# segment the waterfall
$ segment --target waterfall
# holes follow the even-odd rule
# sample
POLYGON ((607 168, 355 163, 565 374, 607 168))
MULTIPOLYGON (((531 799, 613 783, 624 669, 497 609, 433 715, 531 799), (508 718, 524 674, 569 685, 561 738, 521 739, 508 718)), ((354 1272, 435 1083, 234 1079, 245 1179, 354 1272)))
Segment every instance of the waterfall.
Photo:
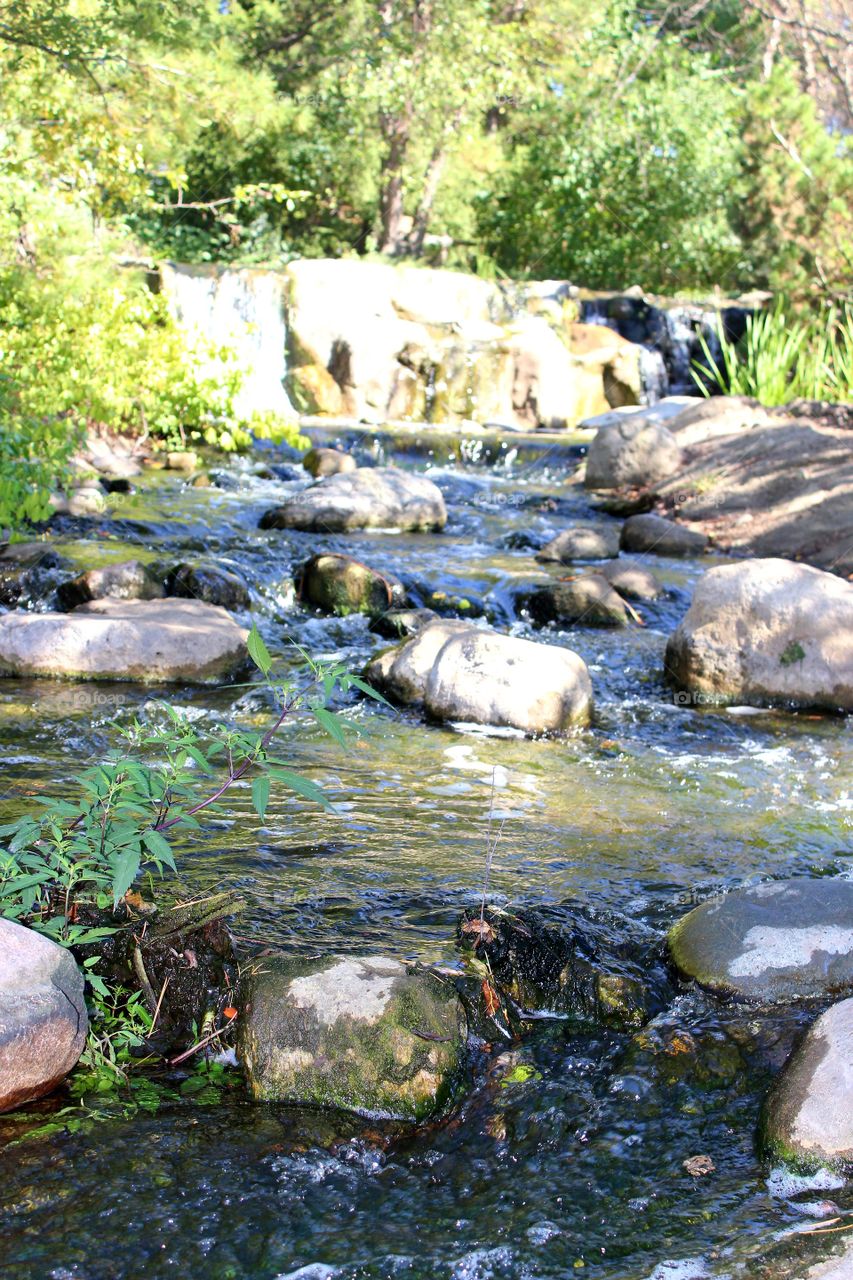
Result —
POLYGON ((191 336, 215 347, 225 347, 234 353, 245 381, 234 403, 238 411, 247 416, 255 412, 272 412, 290 418, 294 412, 285 388, 287 335, 285 301, 285 280, 274 271, 178 266, 170 264, 162 266, 160 274, 161 287, 177 320, 191 336))

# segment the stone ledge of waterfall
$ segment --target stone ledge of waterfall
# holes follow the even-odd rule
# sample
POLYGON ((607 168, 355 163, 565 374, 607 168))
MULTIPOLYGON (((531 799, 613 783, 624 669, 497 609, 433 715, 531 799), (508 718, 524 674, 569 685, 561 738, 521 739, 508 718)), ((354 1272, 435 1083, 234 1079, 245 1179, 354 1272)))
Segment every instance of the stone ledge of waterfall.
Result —
POLYGON ((162 681, 219 682, 238 674, 247 664, 246 633, 223 608, 197 601, 167 597, 158 601, 98 599, 79 606, 72 613, 43 613, 11 612, 0 617, 0 676, 63 678, 90 680, 156 682, 162 681))
POLYGON ((10 920, 0 918, 0 1112, 7 1111, 51 1092, 75 1066, 84 1047, 88 1028, 83 976, 70 952, 45 936, 10 920))
POLYGON ((294 496, 281 505, 264 513, 258 525, 263 529, 296 529, 319 532, 339 532, 362 528, 390 529, 425 532, 440 531, 446 523, 447 513, 442 493, 430 480, 389 467, 358 470, 325 478, 294 496))
POLYGON ((442 620, 428 625, 407 641, 378 655, 365 667, 365 679, 392 700, 402 705, 421 706, 428 717, 441 722, 460 722, 515 728, 527 733, 557 733, 589 722, 592 702, 592 685, 586 665, 578 655, 564 648, 512 637, 461 621, 442 620))
POLYGON ((849 998, 832 1006, 817 1018, 801 1044, 786 1064, 766 1100, 760 1126, 763 1144, 771 1154, 799 1167, 828 1167, 853 1172, 853 999, 849 998))
POLYGON ((789 708, 820 708, 831 711, 853 712, 853 585, 830 573, 779 558, 747 560, 712 568, 699 579, 688 612, 667 642, 665 665, 667 674, 688 705, 691 700, 789 708))
POLYGON ((764 1005, 838 995, 853 990, 853 881, 835 877, 801 878, 760 884, 709 899, 676 922, 668 934, 668 948, 678 973, 720 994, 764 1005))

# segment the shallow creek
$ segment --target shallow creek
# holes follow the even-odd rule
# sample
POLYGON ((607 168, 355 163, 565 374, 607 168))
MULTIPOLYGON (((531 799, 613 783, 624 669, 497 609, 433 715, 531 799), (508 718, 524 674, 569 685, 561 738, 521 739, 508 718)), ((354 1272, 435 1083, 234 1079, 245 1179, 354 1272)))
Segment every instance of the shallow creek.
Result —
MULTIPOLYGON (((530 1078, 498 1088, 485 1079, 451 1122, 385 1146, 365 1125, 341 1126, 337 1143, 316 1142, 304 1117, 236 1098, 211 1108, 180 1101, 130 1119, 108 1115, 89 1132, 25 1140, 0 1152, 0 1272, 9 1278, 207 1277, 224 1280, 441 1277, 469 1280, 593 1276, 600 1280, 690 1280, 694 1277, 783 1276, 800 1250, 778 1237, 813 1222, 819 1200, 853 1209, 853 1195, 827 1178, 800 1184, 760 1160, 754 1143, 759 1103, 802 1014, 745 1023, 744 1015, 676 987, 667 1026, 689 1030, 697 1051, 639 1052, 617 1033, 570 1034, 560 1022, 546 1024, 519 1050, 530 1078), (697 1153, 711 1156, 716 1172, 694 1179, 681 1165, 697 1153)), ((330 816, 280 793, 259 831, 247 787, 232 794, 228 809, 176 852, 192 890, 235 885, 248 901, 237 931, 289 951, 375 951, 453 964, 457 915, 481 892, 489 812, 504 826, 491 877, 492 901, 547 906, 556 920, 571 898, 616 917, 627 934, 656 949, 673 919, 714 891, 774 875, 851 872, 853 725, 840 718, 680 706, 663 679, 664 640, 686 610, 700 563, 650 558, 669 595, 641 608, 644 628, 550 630, 540 638, 576 649, 590 667, 596 699, 594 726, 558 742, 439 727, 364 702, 347 709, 363 732, 348 754, 305 723, 284 734, 296 768, 325 784, 338 809, 330 816)), ((539 542, 577 519, 605 522, 571 478, 576 455, 571 445, 513 439, 499 443, 364 432, 341 438, 372 456, 427 471, 445 493, 450 519, 443 535, 355 534, 329 537, 257 530, 258 516, 299 484, 253 474, 277 454, 224 464, 223 488, 191 488, 170 472, 146 475, 133 495, 112 497, 110 519, 68 520, 55 541, 82 568, 133 557, 172 562, 205 557, 242 573, 253 591, 253 612, 271 649, 292 662, 289 640, 358 668, 382 644, 363 619, 310 616, 293 601, 292 569, 316 549, 343 551, 383 570, 488 603, 497 622, 524 636, 538 634, 511 613, 511 589, 543 574, 519 534, 539 542)), ((265 724, 270 707, 257 691, 0 681, 1 822, 18 813, 32 792, 69 790, 74 770, 108 745, 111 719, 157 713, 152 703, 164 693, 199 717, 265 724)), ((25 1138, 28 1123, 0 1116, 0 1141, 25 1138)))

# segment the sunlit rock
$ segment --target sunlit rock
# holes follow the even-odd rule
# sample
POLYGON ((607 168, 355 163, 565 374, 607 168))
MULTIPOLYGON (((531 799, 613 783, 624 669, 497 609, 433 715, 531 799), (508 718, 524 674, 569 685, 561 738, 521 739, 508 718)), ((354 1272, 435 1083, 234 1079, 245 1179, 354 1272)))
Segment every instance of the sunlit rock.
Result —
POLYGON ((417 531, 440 530, 446 524, 447 513, 441 492, 429 479, 390 468, 358 469, 348 474, 333 475, 296 494, 280 506, 264 513, 259 524, 262 529, 290 528, 321 532, 336 532, 361 528, 388 528, 417 531))
POLYGON ((709 570, 697 583, 690 609, 668 642, 665 661, 667 674, 678 687, 721 700, 757 705, 812 706, 848 711, 853 709, 853 586, 839 577, 811 567, 776 558, 741 561, 709 570))
POLYGON ((317 960, 278 957, 263 957, 247 987, 245 1010, 240 1020, 239 1053, 252 1094, 259 1100, 329 1107, 406 1121, 424 1121, 452 1103, 464 1081, 467 1023, 454 986, 431 973, 385 957, 338 956, 317 960))
POLYGON ((600 560, 619 555, 619 531, 618 527, 587 525, 580 524, 564 530, 544 546, 536 555, 536 559, 541 562, 569 563, 580 560, 600 560))

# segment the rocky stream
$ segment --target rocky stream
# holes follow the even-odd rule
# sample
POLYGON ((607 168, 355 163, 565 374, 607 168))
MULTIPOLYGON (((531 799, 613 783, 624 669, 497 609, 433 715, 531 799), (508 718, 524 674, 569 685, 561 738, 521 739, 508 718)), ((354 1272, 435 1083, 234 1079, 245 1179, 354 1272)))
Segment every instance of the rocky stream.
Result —
MULTIPOLYGON (((851 887, 851 721, 823 704, 767 708, 745 675, 740 697, 719 700, 707 657, 703 679, 675 681, 699 652, 691 635, 664 656, 702 574, 737 561, 705 544, 647 550, 640 524, 630 573, 614 579, 623 515, 610 514, 574 475, 590 435, 331 427, 310 429, 316 445, 346 448, 363 468, 396 467, 438 488, 448 515, 443 529, 293 527, 292 518, 265 516, 302 501, 309 478, 292 452, 260 447, 250 458, 209 460, 204 485, 175 470, 149 470, 106 498, 106 511, 54 517, 45 559, 16 582, 13 604, 45 615, 77 574, 133 561, 176 595, 205 598, 205 574, 235 574, 229 608, 240 626, 254 618, 271 652, 295 666, 294 644, 360 672, 368 663, 393 707, 350 695, 344 709, 361 733, 346 753, 306 721, 283 731, 293 767, 326 787, 335 809, 326 814, 289 792, 276 793, 260 829, 247 784, 233 788, 224 811, 176 849, 185 889, 196 895, 234 889, 244 905, 234 929, 244 954, 292 965, 337 956, 336 999, 364 956, 433 967, 448 981, 461 974, 459 921, 467 920, 526 1017, 482 1031, 469 1053, 465 1088, 427 1124, 401 1126, 385 1119, 256 1101, 237 1083, 208 1106, 178 1092, 131 1115, 107 1103, 93 1125, 36 1134, 69 1100, 62 1092, 0 1118, 0 1271, 10 1280, 201 1276, 214 1280, 554 1279, 577 1275, 606 1280, 738 1280, 851 1275, 849 1262, 821 1262, 845 1237, 853 1194, 838 1167, 792 1169, 767 1152, 764 1100, 801 1035, 852 976, 838 969, 811 988, 747 1003, 700 972, 701 987, 676 970, 665 940, 674 923, 718 893, 798 877, 827 887, 829 914, 851 887), (380 573, 380 612, 400 602, 460 621, 465 662, 505 661, 470 645, 471 628, 487 628, 539 648, 529 661, 572 687, 559 707, 519 707, 518 688, 502 689, 485 724, 474 723, 453 680, 433 680, 405 699, 383 653, 398 638, 377 634, 365 613, 331 614, 308 601, 306 561, 344 556, 380 573), (509 973, 533 929, 562 940, 559 961, 509 973), (554 1001, 558 973, 571 972, 574 988, 554 1001), (487 852, 497 835, 480 926, 487 852), (626 982, 642 991, 641 1008, 625 999, 626 982), (507 941, 505 920, 526 926, 507 941)), ((263 689, 177 676, 172 683, 10 677, 0 681, 3 815, 14 816, 34 793, 71 794, 73 767, 109 746, 113 722, 158 715, 157 698, 168 697, 202 725, 219 720, 265 725, 271 705, 263 689)), ((419 1005, 421 1051, 435 1067, 449 1022, 419 1005)), ((803 667, 789 640, 783 674, 803 667)), ((790 907, 793 923, 809 924, 809 904, 790 907)))

